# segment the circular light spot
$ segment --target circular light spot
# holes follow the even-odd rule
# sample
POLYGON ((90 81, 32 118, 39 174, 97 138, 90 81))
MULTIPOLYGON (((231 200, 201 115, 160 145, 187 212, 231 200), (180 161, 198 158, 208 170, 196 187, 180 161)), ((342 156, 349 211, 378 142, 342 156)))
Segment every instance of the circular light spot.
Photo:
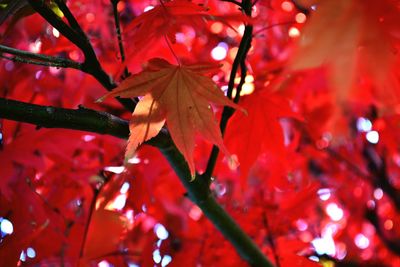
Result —
POLYGON ((6 219, 2 219, 0 222, 0 229, 1 233, 6 234, 8 235, 13 233, 13 225, 10 221, 6 219))
POLYGON ((328 188, 322 188, 318 190, 317 193, 319 197, 322 201, 325 201, 329 199, 331 195, 331 190, 328 188))
POLYGON ((369 246, 370 242, 368 238, 363 234, 359 233, 359 235, 358 233, 354 239, 354 242, 357 247, 361 249, 365 249, 369 246))
POLYGON ((383 192, 381 188, 377 188, 376 190, 375 188, 373 195, 374 193, 374 197, 377 201, 378 200, 382 199, 383 195, 383 192))
POLYGON ((389 219, 385 221, 384 224, 384 228, 387 230, 391 230, 393 227, 393 221, 389 219))
POLYGON ((87 22, 91 23, 92 22, 95 20, 95 15, 92 13, 88 13, 87 12, 86 17, 87 22))
POLYGON ((356 126, 358 131, 361 132, 368 132, 372 130, 372 125, 371 121, 365 118, 361 117, 357 119, 356 126))
POLYGON ((154 231, 156 235, 160 240, 164 240, 168 238, 169 234, 165 227, 161 224, 157 223, 154 228, 154 231))
POLYGON ((247 75, 245 78, 245 82, 247 83, 251 83, 254 82, 254 76, 252 75, 247 75))
POLYGON ((241 96, 248 95, 254 92, 255 88, 253 83, 245 83, 244 85, 243 83, 242 89, 240 93, 241 96))
POLYGON ((153 251, 153 261, 157 264, 159 264, 161 262, 162 258, 160 254, 160 251, 157 249, 153 251))
POLYGON ((293 38, 296 38, 300 36, 300 31, 295 27, 291 27, 289 30, 288 35, 293 38))
POLYGON ((196 206, 194 206, 190 209, 189 213, 189 217, 195 221, 201 220, 199 219, 201 218, 203 214, 201 210, 201 209, 196 206))
POLYGON ((326 208, 326 212, 330 218, 334 221, 338 221, 342 219, 344 214, 343 210, 342 209, 338 207, 336 203, 329 203, 326 208))
POLYGON ((221 46, 217 46, 213 48, 211 52, 211 55, 214 60, 222 60, 226 58, 227 54, 227 49, 221 46))
POLYGON ((299 23, 300 23, 300 24, 305 22, 307 18, 305 14, 303 13, 297 13, 295 17, 296 22, 299 23))
POLYGON ((111 267, 110 263, 108 261, 104 260, 101 260, 103 261, 99 262, 97 266, 100 267, 111 267))
POLYGON ((366 135, 366 137, 367 141, 373 144, 377 144, 379 141, 379 133, 376 131, 369 131, 366 135))
POLYGON ((31 247, 29 247, 26 252, 26 255, 30 258, 35 258, 36 256, 36 251, 31 247))
POLYGON ((308 226, 307 222, 302 219, 298 219, 296 222, 296 225, 299 231, 303 231, 307 230, 308 226))
POLYGON ((162 260, 161 262, 161 266, 164 267, 168 265, 172 260, 172 257, 169 255, 165 255, 162 260))
POLYGON ((282 10, 287 11, 285 12, 289 12, 293 11, 294 7, 293 3, 292 3, 288 1, 283 1, 285 2, 282 2, 281 6, 282 10))
POLYGON ((216 22, 212 24, 211 27, 211 32, 217 34, 222 32, 223 28, 223 24, 220 22, 216 22))

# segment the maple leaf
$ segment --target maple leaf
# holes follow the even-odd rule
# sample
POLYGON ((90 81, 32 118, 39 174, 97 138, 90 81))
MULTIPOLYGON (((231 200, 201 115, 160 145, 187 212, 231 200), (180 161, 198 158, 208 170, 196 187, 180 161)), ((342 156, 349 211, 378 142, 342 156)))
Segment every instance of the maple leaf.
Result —
POLYGON ((138 55, 138 51, 146 47, 149 47, 153 42, 157 41, 161 38, 166 37, 172 43, 176 43, 175 34, 180 31, 182 25, 187 25, 191 26, 195 29, 199 29, 205 26, 207 21, 218 21, 232 28, 228 23, 227 20, 231 20, 241 22, 249 22, 249 19, 244 15, 240 13, 237 14, 221 15, 210 14, 205 6, 198 5, 186 0, 176 0, 163 3, 161 0, 161 4, 135 18, 127 27, 124 31, 132 36, 129 40, 134 49, 134 53, 138 55))
POLYGON ((355 89, 354 85, 363 73, 366 77, 371 76, 376 85, 380 90, 374 94, 379 96, 381 101, 391 105, 398 103, 399 97, 397 92, 399 85, 394 77, 393 70, 396 60, 395 49, 392 44, 398 34, 398 29, 393 25, 399 25, 399 13, 395 5, 390 1, 363 1, 355 0, 351 1, 345 0, 327 0, 323 1, 311 1, 316 3, 316 10, 311 16, 301 35, 291 63, 291 69, 296 70, 328 66, 330 82, 335 90, 336 99, 339 104, 344 104, 355 89))
POLYGON ((249 114, 236 113, 230 121, 227 131, 226 136, 228 147, 237 154, 240 163, 242 182, 246 178, 250 169, 260 154, 264 151, 271 151, 283 157, 285 151, 283 131, 279 119, 286 117, 296 117, 302 119, 292 111, 288 101, 282 96, 268 92, 260 91, 262 92, 256 92, 244 99, 241 104, 249 114))
POLYGON ((94 212, 91 219, 84 250, 84 260, 100 257, 113 252, 118 249, 118 244, 128 228, 129 223, 127 219, 123 216, 122 216, 117 212, 112 211, 103 209, 99 209, 94 212), (104 229, 108 229, 105 232, 104 229))
POLYGON ((125 80, 118 88, 107 94, 100 100, 110 96, 129 97, 144 96, 138 104, 133 113, 130 125, 130 136, 126 153, 127 158, 131 157, 139 145, 158 134, 166 120, 173 141, 188 163, 192 176, 196 173, 193 158, 196 132, 200 133, 203 137, 218 146, 225 154, 230 155, 223 143, 221 133, 209 102, 236 108, 241 108, 229 100, 210 78, 202 75, 220 67, 214 64, 173 65, 162 59, 155 58, 149 61, 144 71, 125 80))

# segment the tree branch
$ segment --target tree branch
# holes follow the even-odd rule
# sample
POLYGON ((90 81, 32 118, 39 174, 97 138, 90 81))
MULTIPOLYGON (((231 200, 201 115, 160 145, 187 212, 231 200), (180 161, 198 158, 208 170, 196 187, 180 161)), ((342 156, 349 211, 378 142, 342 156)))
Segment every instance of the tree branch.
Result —
POLYGON ((363 155, 365 160, 367 164, 368 169, 371 175, 371 182, 375 187, 380 188, 390 197, 393 202, 395 206, 397 211, 400 211, 400 191, 393 186, 390 182, 387 167, 386 159, 385 155, 379 155, 376 150, 374 146, 369 144, 366 144, 363 149, 363 155))
POLYGON ((0 98, 0 118, 10 119, 15 121, 24 122, 47 128, 59 128, 79 130, 111 135, 121 138, 127 138, 129 134, 128 122, 110 114, 104 112, 100 112, 84 108, 72 109, 59 108, 48 106, 43 106, 16 101, 8 99, 0 98))
MULTIPOLYGON (((264 255, 250 237, 246 235, 240 227, 218 203, 211 193, 208 181, 199 177, 191 182, 191 175, 187 163, 166 131, 161 131, 158 135, 145 143, 158 147, 168 160, 186 189, 191 200, 200 207, 203 212, 219 230, 233 245, 240 256, 252 266, 273 267, 272 263, 264 255)), ((129 134, 128 122, 106 113, 82 108, 75 110, 36 105, 0 98, 0 118, 4 118, 34 124, 41 127, 74 129, 88 131, 103 134, 107 134, 122 138, 127 138, 129 134)), ((95 78, 108 90, 112 90, 116 85, 104 71, 101 66, 88 39, 75 21, 71 13, 66 10, 67 6, 60 3, 60 9, 64 9, 64 14, 71 26, 62 21, 42 0, 27 0, 33 8, 64 36, 81 49, 85 56, 85 61, 82 65, 82 71, 90 74, 95 78)), ((233 80, 240 65, 244 63, 252 38, 252 26, 247 25, 238 52, 233 75, 233 80)), ((251 16, 251 1, 243 0, 242 6, 248 16, 251 16)), ((132 110, 134 106, 130 100, 124 105, 132 110)), ((229 117, 233 114, 232 110, 228 112, 229 117)), ((233 86, 231 86, 231 97, 233 86)))
MULTIPOLYGON (((110 76, 103 70, 92 46, 89 40, 66 5, 60 3, 60 7, 67 19, 73 26, 73 28, 67 24, 53 12, 51 8, 46 5, 43 0, 27 0, 34 10, 42 16, 42 17, 82 51, 85 57, 85 61, 82 64, 82 71, 91 75, 109 91, 113 89, 117 86, 110 76)), ((128 110, 132 112, 134 110, 135 104, 132 100, 117 98, 120 103, 128 110)))
MULTIPOLYGON (((190 183, 191 175, 187 163, 170 138, 165 132, 161 132, 157 136, 145 143, 159 148, 170 164, 187 190, 189 198, 195 203, 219 230, 233 245, 236 249, 239 255, 252 266, 273 267, 272 263, 268 260, 253 241, 218 203, 212 195, 207 182, 199 177, 190 183)), ((34 124, 40 127, 72 129, 112 135, 121 138, 127 138, 129 134, 128 122, 105 112, 100 112, 84 108, 80 108, 75 110, 30 104, 8 99, 0 98, 0 118, 2 118, 34 124)))
POLYGON ((86 35, 83 31, 81 27, 73 15, 70 10, 67 6, 65 2, 65 0, 55 0, 55 1, 57 5, 63 13, 68 22, 69 26, 80 35, 81 35, 83 39, 86 39, 86 35))
POLYGON ((11 61, 38 65, 52 67, 71 68, 75 69, 82 70, 82 64, 71 60, 57 57, 34 53, 13 48, 2 45, 0 45, 0 57, 11 61), (4 53, 14 55, 13 57, 5 56, 4 53))
MULTIPOLYGON (((240 97, 240 93, 247 71, 245 62, 247 54, 251 46, 253 26, 251 25, 246 25, 242 39, 239 46, 238 51, 233 62, 229 80, 227 94, 228 98, 233 99, 236 103, 238 102, 240 97), (232 96, 234 87, 234 81, 239 67, 241 67, 241 81, 237 87, 236 93, 234 100, 232 96)), ((211 182, 211 177, 215 167, 219 152, 219 148, 214 145, 210 154, 206 169, 201 177, 209 183, 211 182)), ((222 135, 224 134, 227 124, 234 111, 231 107, 224 107, 220 123, 220 127, 222 135)), ((251 1, 243 0, 241 6, 244 11, 248 17, 251 17, 251 9, 252 11, 251 1)))
POLYGON ((377 234, 380 238, 382 241, 390 251, 399 256, 400 256, 400 239, 396 238, 390 238, 389 236, 382 227, 380 221, 379 222, 379 217, 377 213, 377 207, 370 209, 366 208, 366 217, 369 222, 374 226, 377 234))

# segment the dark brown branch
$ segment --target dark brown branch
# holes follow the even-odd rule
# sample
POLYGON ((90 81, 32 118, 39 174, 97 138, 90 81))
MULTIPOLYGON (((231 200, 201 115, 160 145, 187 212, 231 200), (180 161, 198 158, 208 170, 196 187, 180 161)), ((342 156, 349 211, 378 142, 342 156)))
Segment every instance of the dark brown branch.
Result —
MULTIPOLYGON (((51 8, 45 4, 44 0, 27 0, 34 10, 42 16, 42 17, 82 51, 85 57, 85 60, 82 64, 82 71, 91 75, 109 91, 115 88, 116 84, 108 74, 103 70, 91 44, 89 40, 65 4, 60 6, 60 8, 64 9, 66 14, 68 14, 68 21, 74 25, 74 29, 55 14, 51 8), (80 29, 75 30, 77 27, 80 29)), ((117 98, 118 100, 124 107, 130 111, 134 110, 135 105, 133 101, 129 99, 123 99, 117 98)))
POLYGON ((86 36, 79 24, 73 15, 70 10, 67 6, 65 2, 65 0, 55 0, 55 2, 63 13, 68 22, 68 23, 72 29, 82 36, 83 40, 84 38, 85 40, 86 36))
POLYGON ((105 112, 100 112, 84 108, 74 109, 67 109, 48 106, 41 106, 8 99, 0 98, 0 118, 29 123, 37 125, 38 127, 55 128, 61 128, 95 132, 95 133, 112 135, 121 138, 127 138, 129 134, 128 122, 105 112))

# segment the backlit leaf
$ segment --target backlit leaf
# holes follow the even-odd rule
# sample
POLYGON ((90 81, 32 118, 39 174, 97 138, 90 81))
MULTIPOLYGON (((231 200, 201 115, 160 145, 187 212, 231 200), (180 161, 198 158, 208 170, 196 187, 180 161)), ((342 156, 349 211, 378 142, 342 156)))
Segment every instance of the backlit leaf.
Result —
POLYGON ((224 145, 219 128, 211 107, 210 102, 221 105, 225 105, 237 108, 239 107, 229 100, 210 78, 202 75, 208 72, 217 69, 219 65, 207 64, 181 65, 173 65, 162 59, 152 59, 144 71, 127 79, 115 90, 107 94, 103 98, 111 96, 134 97, 145 95, 138 105, 133 113, 130 125, 131 134, 125 157, 131 157, 139 144, 155 136, 160 131, 165 119, 172 139, 187 161, 192 175, 196 172, 193 160, 193 155, 195 143, 195 134, 199 133, 206 139, 220 147, 225 154, 229 155, 224 145))

